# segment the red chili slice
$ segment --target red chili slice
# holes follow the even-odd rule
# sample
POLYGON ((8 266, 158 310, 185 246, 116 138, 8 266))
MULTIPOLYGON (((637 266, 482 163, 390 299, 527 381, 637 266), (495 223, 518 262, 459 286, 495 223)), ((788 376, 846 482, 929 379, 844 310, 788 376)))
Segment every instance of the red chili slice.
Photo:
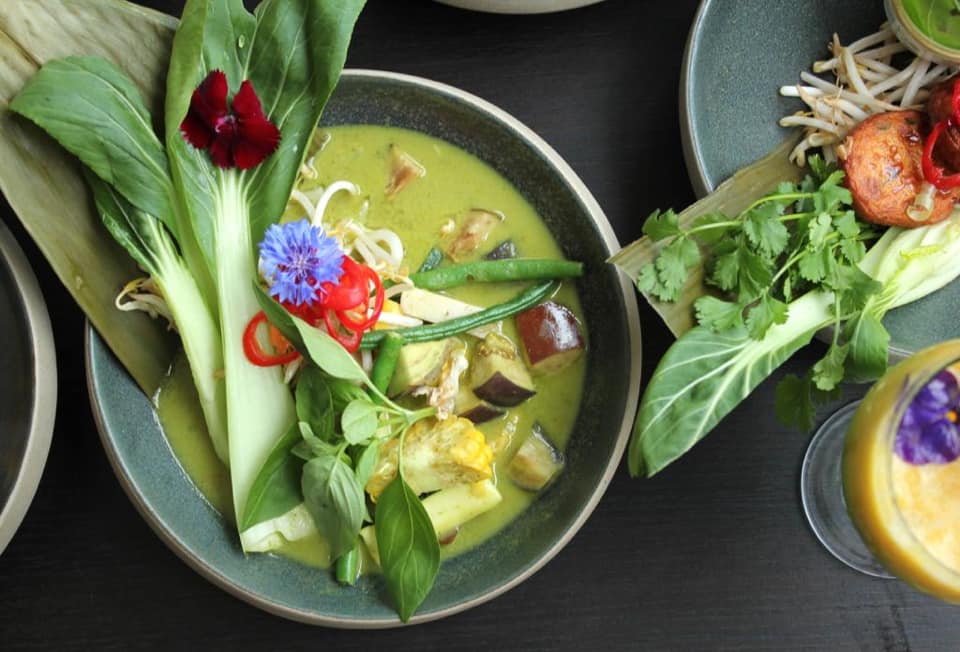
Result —
POLYGON ((934 125, 925 143, 921 163, 924 179, 940 190, 949 190, 960 186, 960 173, 949 175, 944 175, 944 169, 936 164, 933 160, 933 152, 936 144, 941 135, 950 125, 950 120, 944 120, 934 125))
POLYGON ((324 310, 323 315, 328 334, 341 344, 347 351, 353 353, 358 350, 362 339, 363 332, 359 330, 351 330, 343 324, 334 321, 334 311, 330 310, 324 310))
POLYGON ((300 354, 294 349, 278 354, 269 354, 263 351, 257 337, 257 329, 261 323, 267 323, 267 317, 262 310, 253 317, 244 330, 242 342, 246 357, 255 366, 268 367, 286 364, 299 358, 300 354))

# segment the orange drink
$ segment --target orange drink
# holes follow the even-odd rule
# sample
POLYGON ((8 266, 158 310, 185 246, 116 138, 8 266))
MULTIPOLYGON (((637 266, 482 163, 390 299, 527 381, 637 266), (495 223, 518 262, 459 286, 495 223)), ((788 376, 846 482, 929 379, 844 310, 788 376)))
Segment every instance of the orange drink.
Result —
POLYGON ((889 571, 922 590, 948 601, 960 602, 960 422, 960 340, 954 340, 924 350, 893 368, 871 389, 858 408, 846 436, 842 462, 843 490, 848 512, 867 546, 889 571))

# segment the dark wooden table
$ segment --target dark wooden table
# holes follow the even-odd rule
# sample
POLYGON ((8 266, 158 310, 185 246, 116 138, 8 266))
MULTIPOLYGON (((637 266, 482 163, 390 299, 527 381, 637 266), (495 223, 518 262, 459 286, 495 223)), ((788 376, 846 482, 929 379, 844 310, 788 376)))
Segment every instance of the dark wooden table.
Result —
MULTIPOLYGON (((847 569, 821 548, 804 521, 798 491, 799 471, 808 436, 783 428, 773 417, 773 388, 781 373, 806 369, 822 351, 817 344, 801 352, 680 462, 650 481, 632 480, 622 467, 593 516, 570 544, 538 574, 497 600, 446 620, 403 630, 368 632, 327 630, 288 622, 254 609, 209 584, 172 554, 138 516, 109 469, 91 417, 83 372, 83 318, 4 204, 3 215, 35 263, 54 323, 60 381, 56 432, 45 474, 30 512, 0 562, 0 649, 196 648, 270 650, 593 649, 960 649, 960 612, 895 581, 872 580, 847 569)), ((596 195, 623 243, 640 236, 641 219, 654 207, 683 207, 693 199, 682 159, 676 97, 685 38, 697 1, 608 0, 598 5, 555 15, 509 17, 469 13, 423 0, 371 0, 358 26, 347 65, 411 73, 459 86, 500 106, 537 131, 561 153, 596 195)), ((672 340, 668 332, 650 309, 641 306, 645 378, 672 340)), ((154 0, 145 3, 178 14, 183 0, 154 0)), ((851 387, 847 400, 863 391, 851 387)))

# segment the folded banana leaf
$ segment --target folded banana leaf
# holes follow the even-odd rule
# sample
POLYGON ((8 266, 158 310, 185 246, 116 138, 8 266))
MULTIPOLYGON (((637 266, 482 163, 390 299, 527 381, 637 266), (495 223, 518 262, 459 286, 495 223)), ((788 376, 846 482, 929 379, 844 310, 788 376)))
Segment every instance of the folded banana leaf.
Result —
POLYGON ((129 255, 111 239, 97 215, 77 162, 42 131, 8 110, 9 102, 45 61, 73 54, 99 55, 114 62, 136 82, 154 115, 161 115, 165 73, 177 20, 167 15, 117 0, 1 0, 0 5, 0 123, 0 189, 56 273, 103 338, 140 387, 150 396, 158 387, 172 360, 176 340, 165 333, 164 324, 141 313, 121 312, 114 307, 114 299, 128 281, 141 275, 129 255))
MULTIPOLYGON (((740 213, 759 197, 774 190, 778 184, 785 181, 796 182, 802 177, 802 170, 789 161, 789 154, 796 144, 798 137, 790 137, 765 157, 738 171, 729 179, 725 181, 713 192, 690 206, 678 215, 680 224, 685 227, 698 218, 709 213, 722 213, 733 216, 740 213)), ((691 273, 683 289, 680 299, 671 303, 661 302, 647 294, 643 295, 661 317, 674 335, 678 337, 695 326, 693 306, 694 301, 708 292, 703 282, 703 268, 699 265, 691 273)), ((660 249, 667 241, 656 243, 644 236, 623 249, 609 260, 632 278, 636 279, 642 267, 655 259, 660 249)))

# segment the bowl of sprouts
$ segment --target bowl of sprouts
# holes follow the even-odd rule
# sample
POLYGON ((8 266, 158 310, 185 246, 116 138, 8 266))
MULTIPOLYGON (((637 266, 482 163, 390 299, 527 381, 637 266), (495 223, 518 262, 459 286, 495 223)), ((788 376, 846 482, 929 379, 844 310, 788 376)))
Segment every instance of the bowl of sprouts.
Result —
MULTIPOLYGON (((77 2, 69 29, 47 48, 28 41, 36 16, 2 15, 14 47, 5 136, 20 147, 16 169, 41 169, 88 210, 67 217, 75 242, 42 241, 44 252, 88 316, 87 369, 91 401, 106 452, 127 494, 165 543, 204 577, 251 604, 294 620, 337 627, 386 627, 437 619, 491 599, 537 571, 573 536, 600 498, 625 448, 639 387, 639 324, 629 285, 606 260, 619 245, 591 193, 549 146, 508 114, 462 91, 422 79, 378 71, 342 70, 353 25, 363 1, 265 0, 253 14, 231 1, 220 12, 199 1, 187 2, 180 22, 128 3, 77 2), (127 37, 146 44, 144 57, 131 62, 119 44, 127 37), (117 21, 118 39, 92 43, 87 33, 117 21)), ((16 171, 0 170, 0 186, 28 228, 47 223, 42 185, 4 183, 16 171)))

